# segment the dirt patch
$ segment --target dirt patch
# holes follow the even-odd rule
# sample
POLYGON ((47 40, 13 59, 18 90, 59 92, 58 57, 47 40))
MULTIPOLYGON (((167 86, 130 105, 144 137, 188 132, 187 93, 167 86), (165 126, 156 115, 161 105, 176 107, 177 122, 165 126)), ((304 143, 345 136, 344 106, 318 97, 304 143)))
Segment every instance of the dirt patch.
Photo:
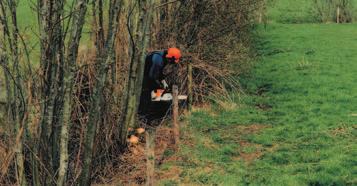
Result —
POLYGON ((166 170, 156 171, 155 178, 156 176, 156 180, 163 180, 167 179, 168 180, 177 180, 181 177, 179 177, 182 171, 180 167, 176 166, 171 166, 170 168, 166 170))
POLYGON ((271 110, 273 107, 271 105, 262 103, 257 104, 254 106, 257 106, 255 107, 261 110, 266 111, 271 110))
POLYGON ((270 128, 271 127, 270 125, 258 124, 252 124, 250 125, 241 125, 237 126, 237 129, 240 134, 255 134, 266 128, 270 128))
POLYGON ((216 143, 214 143, 211 139, 207 138, 202 142, 205 147, 209 149, 216 150, 220 148, 220 145, 216 143))
POLYGON ((256 95, 261 96, 266 93, 270 91, 272 87, 272 84, 265 84, 260 86, 259 86, 256 91, 256 95))
POLYGON ((240 152, 240 156, 242 160, 243 159, 245 163, 250 164, 255 161, 255 160, 260 158, 263 154, 263 152, 259 151, 252 153, 246 153, 240 152))
MULTIPOLYGON (((120 164, 116 169, 116 174, 111 177, 116 179, 110 181, 111 185, 143 185, 146 183, 147 175, 147 159, 145 145, 146 141, 144 135, 140 137, 140 143, 136 145, 130 145, 125 153, 119 157, 120 159, 120 164)), ((157 167, 161 164, 168 161, 176 161, 180 158, 174 156, 173 133, 172 129, 167 127, 158 127, 156 130, 154 139, 155 145, 154 151, 155 157, 155 176, 154 180, 169 178, 173 178, 178 177, 181 171, 179 167, 174 166, 167 170, 163 171, 158 170, 157 167)))
POLYGON ((239 153, 241 159, 242 159, 248 164, 252 163, 255 160, 260 158, 264 153, 264 148, 259 144, 251 143, 247 141, 242 140, 241 142, 240 140, 240 145, 241 149, 239 153), (245 149, 253 149, 249 152, 245 151, 245 149))
POLYGON ((262 131, 263 129, 272 127, 270 125, 256 124, 252 124, 250 125, 246 125, 242 126, 240 125, 236 127, 234 131, 238 134, 234 136, 238 139, 234 140, 238 142, 240 146, 239 155, 238 157, 234 157, 233 160, 244 160, 245 163, 249 164, 253 162, 257 159, 264 155, 265 152, 269 151, 273 150, 272 149, 264 147, 260 144, 253 143, 246 140, 242 139, 242 136, 247 135, 256 134, 262 131))
POLYGON ((161 164, 165 159, 165 152, 167 152, 169 150, 173 151, 174 147, 174 143, 173 132, 171 128, 161 127, 160 127, 156 130, 155 143, 155 152, 156 162, 157 164, 161 164))
MULTIPOLYGON (((340 127, 332 129, 329 132, 329 134, 334 137, 340 136, 344 136, 343 137, 351 135, 352 131, 350 130, 352 129, 346 126, 342 126, 344 127, 340 127)), ((357 128, 356 126, 357 126, 357 125, 354 125, 353 124, 352 128, 357 128)))
POLYGON ((272 126, 268 125, 260 124, 240 125, 238 124, 234 126, 230 126, 222 128, 219 130, 221 135, 222 140, 227 141, 229 141, 239 143, 242 139, 245 136, 254 134, 258 133, 264 129, 266 128, 270 128, 272 126))
POLYGON ((206 103, 204 104, 203 104, 196 106, 195 105, 192 109, 193 114, 195 112, 204 112, 208 114, 213 117, 219 116, 218 115, 218 114, 215 109, 213 109, 212 105, 207 103, 206 103))
POLYGON ((138 144, 140 145, 130 146, 128 149, 120 158, 120 162, 121 164, 118 169, 117 175, 114 177, 117 177, 118 181, 120 180, 122 184, 129 185, 138 185, 143 184, 145 183, 146 173, 146 164, 145 149, 143 144, 138 144))

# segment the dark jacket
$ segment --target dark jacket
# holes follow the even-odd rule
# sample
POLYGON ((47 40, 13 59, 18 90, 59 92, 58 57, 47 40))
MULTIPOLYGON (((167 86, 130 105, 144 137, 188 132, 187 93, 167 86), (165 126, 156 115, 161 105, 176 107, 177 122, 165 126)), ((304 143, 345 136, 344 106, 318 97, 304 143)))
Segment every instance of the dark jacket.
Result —
POLYGON ((167 64, 168 63, 166 59, 165 60, 166 51, 155 51, 151 53, 146 57, 145 65, 144 74, 143 88, 146 89, 152 90, 162 88, 161 82, 165 77, 163 73, 164 68, 167 64))

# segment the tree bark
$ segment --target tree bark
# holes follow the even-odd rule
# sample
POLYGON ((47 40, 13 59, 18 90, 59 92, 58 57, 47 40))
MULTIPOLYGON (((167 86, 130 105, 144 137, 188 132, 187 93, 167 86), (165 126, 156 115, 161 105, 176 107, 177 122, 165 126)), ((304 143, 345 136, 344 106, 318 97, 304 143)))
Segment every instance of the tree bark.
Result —
POLYGON ((0 53, 2 60, 3 64, 0 64, 5 72, 6 85, 7 91, 6 90, 8 101, 8 120, 12 129, 13 134, 16 138, 14 150, 16 157, 16 171, 17 183, 20 185, 26 185, 27 183, 25 176, 25 159, 23 153, 24 125, 25 121, 24 119, 26 110, 26 104, 24 98, 24 90, 22 84, 22 80, 20 76, 19 57, 19 31, 17 23, 17 2, 13 1, 2 1, 0 4, 0 23, 3 35, 4 40, 2 45, 5 45, 0 47, 0 53), (11 66, 7 61, 8 59, 11 63, 11 66))
POLYGON ((89 0, 78 0, 77 3, 76 8, 73 13, 72 28, 66 54, 65 66, 64 83, 64 102, 63 115, 61 118, 62 123, 60 143, 61 148, 60 151, 60 158, 58 180, 57 185, 61 186, 66 184, 68 168, 68 144, 69 134, 68 130, 70 126, 71 120, 71 109, 72 97, 71 99, 74 75, 73 73, 76 68, 76 63, 78 54, 78 50, 83 28, 85 21, 85 17, 89 0))
MULTIPOLYGON (((109 17, 109 26, 106 40, 102 39, 102 34, 97 34, 96 44, 97 50, 97 55, 96 62, 99 66, 97 77, 94 88, 93 93, 90 99, 90 107, 89 118, 88 122, 85 136, 83 161, 83 165, 82 172, 80 178, 80 185, 90 185, 91 177, 91 168, 94 142, 96 131, 97 126, 101 119, 101 111, 104 104, 103 90, 108 77, 108 68, 116 61, 113 61, 114 52, 114 47, 116 35, 118 31, 119 17, 121 6, 122 0, 115 0, 110 2, 109 17), (101 48, 102 45, 105 48, 101 48)), ((99 16, 104 14, 102 12, 103 10, 101 6, 99 6, 99 16)), ((99 21, 99 26, 102 27, 101 21, 99 21)), ((98 30, 101 32, 101 29, 98 30)))
POLYGON ((140 96, 142 87, 143 73, 145 63, 146 51, 148 45, 150 28, 152 21, 152 14, 153 10, 151 9, 153 4, 153 0, 142 0, 138 2, 139 14, 139 18, 137 26, 137 30, 129 30, 132 36, 137 34, 137 38, 131 37, 133 46, 133 54, 131 60, 129 74, 129 78, 127 86, 124 101, 125 106, 122 112, 123 117, 121 121, 122 125, 120 129, 120 142, 121 146, 126 146, 127 131, 130 126, 134 126, 135 124, 139 101, 140 96))

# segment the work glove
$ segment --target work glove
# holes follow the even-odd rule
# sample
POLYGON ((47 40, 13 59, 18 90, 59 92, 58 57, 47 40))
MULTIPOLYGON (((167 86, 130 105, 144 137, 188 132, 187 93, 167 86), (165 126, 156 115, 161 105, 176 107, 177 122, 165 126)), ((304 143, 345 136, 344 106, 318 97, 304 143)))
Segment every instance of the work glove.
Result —
POLYGON ((161 81, 162 87, 164 89, 168 89, 169 87, 166 81, 164 80, 161 81))

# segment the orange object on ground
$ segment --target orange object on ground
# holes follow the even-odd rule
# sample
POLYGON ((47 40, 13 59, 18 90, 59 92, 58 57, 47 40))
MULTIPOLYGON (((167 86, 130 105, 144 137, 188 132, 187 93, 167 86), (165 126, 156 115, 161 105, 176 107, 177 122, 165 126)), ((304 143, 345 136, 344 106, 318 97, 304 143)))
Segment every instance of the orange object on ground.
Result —
POLYGON ((139 138, 137 136, 133 135, 131 135, 130 138, 129 137, 127 141, 132 144, 136 144, 139 143, 139 138))
POLYGON ((137 134, 143 134, 145 131, 145 129, 143 128, 137 128, 136 130, 137 134))

